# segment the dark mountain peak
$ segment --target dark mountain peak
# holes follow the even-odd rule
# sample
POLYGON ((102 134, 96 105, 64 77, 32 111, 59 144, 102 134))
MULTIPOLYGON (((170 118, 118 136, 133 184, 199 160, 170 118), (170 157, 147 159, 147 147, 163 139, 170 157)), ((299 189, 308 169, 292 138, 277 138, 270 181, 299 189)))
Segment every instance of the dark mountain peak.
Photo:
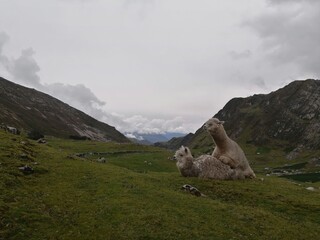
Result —
POLYGON ((295 81, 280 89, 269 94, 263 95, 256 95, 232 102, 232 104, 228 104, 215 116, 223 119, 227 122, 226 127, 234 138, 238 138, 245 129, 249 135, 247 140, 252 141, 257 144, 261 144, 272 141, 273 139, 284 140, 291 144, 302 144, 312 148, 319 147, 319 141, 317 137, 320 133, 320 128, 316 129, 319 124, 320 110, 320 81, 311 79, 303 81, 295 81))
POLYGON ((170 141, 164 142, 158 142, 154 143, 154 146, 166 148, 173 150, 175 150, 184 145, 186 146, 190 144, 190 142, 193 138, 194 134, 193 133, 189 133, 183 137, 174 137, 169 140, 170 141))
POLYGON ((35 129, 49 135, 61 137, 78 136, 83 136, 95 140, 99 140, 106 141, 110 140, 120 142, 128 142, 128 139, 113 127, 101 122, 49 95, 36 90, 18 85, 0 77, 0 109, 1 113, 0 118, 0 122, 27 130, 33 130, 35 129))
MULTIPOLYGON (((306 79, 308 80, 300 80, 292 82, 286 86, 268 94, 258 94, 244 98, 232 98, 214 117, 218 118, 225 121, 225 128, 230 137, 242 143, 250 143, 256 145, 276 144, 280 142, 288 147, 293 147, 302 146, 306 148, 316 149, 320 148, 320 80, 306 79)), ((188 145, 192 148, 207 148, 212 146, 212 140, 201 127, 192 137, 188 139, 188 145)), ((185 141, 182 138, 181 142, 185 141)))

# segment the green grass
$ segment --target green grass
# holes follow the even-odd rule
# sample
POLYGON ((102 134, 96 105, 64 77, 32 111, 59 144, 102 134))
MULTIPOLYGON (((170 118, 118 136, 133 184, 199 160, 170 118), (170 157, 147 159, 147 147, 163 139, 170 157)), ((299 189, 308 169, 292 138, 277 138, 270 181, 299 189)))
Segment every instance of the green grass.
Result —
POLYGON ((173 153, 156 148, 131 144, 102 143, 90 141, 77 141, 49 138, 47 145, 40 145, 22 137, 0 132, 0 239, 210 239, 316 239, 320 233, 320 191, 307 191, 304 187, 313 186, 319 190, 319 183, 304 183, 300 186, 286 179, 265 176, 262 182, 260 174, 256 180, 232 181, 222 181, 202 180, 195 178, 184 178, 180 176, 173 161, 167 160, 173 153), (95 155, 84 158, 75 157, 74 153, 104 152, 108 163, 98 163, 95 155), (190 184, 197 187, 207 197, 196 197, 179 189, 184 184, 190 184), (18 167, 27 164, 33 166, 35 170, 33 174, 25 175, 19 171, 18 167), (28 157, 20 157, 25 153, 28 157))

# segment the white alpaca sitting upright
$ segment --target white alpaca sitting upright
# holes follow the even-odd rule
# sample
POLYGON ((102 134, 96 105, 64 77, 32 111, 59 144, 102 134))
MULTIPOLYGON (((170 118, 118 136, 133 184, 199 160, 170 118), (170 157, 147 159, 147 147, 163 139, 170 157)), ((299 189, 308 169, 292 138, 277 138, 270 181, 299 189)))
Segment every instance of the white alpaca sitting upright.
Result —
POLYGON ((196 159, 194 159, 189 149, 189 148, 183 146, 178 150, 177 150, 174 157, 177 161, 176 165, 182 176, 187 177, 194 177, 214 179, 225 180, 234 179, 238 179, 237 173, 227 165, 210 155, 203 155, 196 159))
POLYGON ((256 177, 248 162, 248 161, 243 151, 237 143, 228 137, 223 126, 223 122, 216 118, 211 118, 205 123, 204 128, 209 132, 212 137, 214 141, 216 146, 212 154, 212 156, 218 159, 229 166, 236 171, 238 176, 243 176, 243 178, 254 178, 256 177))

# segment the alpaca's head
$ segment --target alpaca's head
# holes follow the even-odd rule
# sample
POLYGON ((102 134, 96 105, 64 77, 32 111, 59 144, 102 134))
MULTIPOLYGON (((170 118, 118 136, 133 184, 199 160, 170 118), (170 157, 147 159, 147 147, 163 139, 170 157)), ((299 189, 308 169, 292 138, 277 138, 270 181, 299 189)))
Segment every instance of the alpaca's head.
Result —
POLYGON ((177 150, 174 156, 175 159, 177 160, 176 165, 178 169, 182 176, 187 177, 195 177, 199 175, 199 170, 194 163, 194 159, 189 149, 189 148, 182 146, 181 148, 177 150))
POLYGON ((190 149, 187 147, 181 146, 181 148, 177 150, 174 156, 174 159, 178 162, 184 161, 187 157, 191 157, 192 159, 192 155, 190 149))
POLYGON ((204 125, 204 129, 206 129, 211 135, 215 135, 220 129, 224 129, 223 128, 224 121, 220 121, 220 120, 216 118, 212 118, 208 120, 204 125))

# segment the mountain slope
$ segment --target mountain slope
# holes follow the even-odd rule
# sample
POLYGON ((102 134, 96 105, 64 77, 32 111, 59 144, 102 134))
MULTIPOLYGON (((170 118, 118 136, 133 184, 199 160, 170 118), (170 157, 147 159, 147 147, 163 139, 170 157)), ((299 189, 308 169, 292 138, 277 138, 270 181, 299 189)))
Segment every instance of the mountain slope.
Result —
POLYGON ((319 210, 320 182, 308 183, 304 182, 294 183, 288 180, 272 176, 268 177, 259 174, 257 179, 234 181, 216 181, 199 179, 194 177, 182 178, 173 161, 166 160, 172 153, 147 146, 128 144, 117 144, 110 142, 97 142, 93 143, 86 141, 76 142, 64 139, 50 138, 50 144, 38 144, 21 136, 15 136, 0 130, 0 239, 34 239, 121 240, 154 239, 160 240, 193 239, 201 240, 214 239, 229 239, 262 240, 279 239, 283 240, 302 239, 317 239, 320 234, 320 221, 319 210), (197 197, 181 189, 186 183, 195 187, 205 195, 205 197, 197 197), (27 163, 35 171, 25 173, 19 169, 27 163), (103 152, 103 155, 90 155, 79 157, 75 153, 103 152), (98 162, 101 156, 106 157, 107 163, 98 162), (25 153, 30 159, 21 158, 21 153, 25 153))
POLYGON ((66 104, 61 101, 39 91, 18 85, 0 77, 0 122, 13 126, 27 130, 32 130, 34 129, 42 132, 47 135, 51 135, 60 137, 79 136, 85 136, 92 139, 105 141, 110 140, 120 142, 128 142, 128 139, 113 127, 101 122, 74 108, 66 104))
POLYGON ((166 142, 158 142, 154 143, 155 146, 160 147, 167 148, 172 150, 176 150, 177 149, 181 146, 184 145, 184 146, 188 146, 193 138, 194 134, 192 133, 190 133, 183 137, 174 137, 168 141, 166 142))
MULTIPOLYGON (((231 100, 214 116, 225 121, 225 128, 229 136, 234 139, 243 144, 252 144, 256 146, 277 146, 282 148, 293 149, 297 148, 316 149, 320 149, 320 81, 308 79, 303 81, 295 81, 284 87, 267 95, 262 94, 244 98, 235 98, 231 100)), ((182 143, 194 149, 200 149, 207 150, 212 148, 212 140, 202 127, 195 132, 195 134, 175 141, 175 145, 182 143)))

